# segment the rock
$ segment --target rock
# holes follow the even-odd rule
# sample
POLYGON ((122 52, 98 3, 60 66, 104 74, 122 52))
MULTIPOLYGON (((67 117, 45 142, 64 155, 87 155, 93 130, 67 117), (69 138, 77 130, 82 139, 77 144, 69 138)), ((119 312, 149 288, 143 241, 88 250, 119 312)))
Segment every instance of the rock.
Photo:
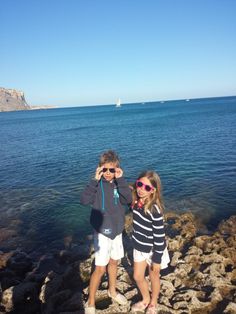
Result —
POLYGON ((29 110, 30 108, 25 99, 24 93, 20 91, 13 89, 9 89, 1 88, 0 86, 0 111, 6 111, 25 110, 29 110))
POLYGON ((235 314, 236 312, 236 303, 230 302, 227 306, 223 312, 225 314, 235 314))
POLYGON ((224 235, 235 235, 236 233, 236 214, 235 216, 231 216, 228 220, 224 221, 221 222, 218 227, 219 232, 224 235))
POLYGON ((231 247, 226 247, 228 248, 224 248, 221 252, 221 255, 223 255, 223 257, 228 258, 234 266, 235 264, 236 266, 236 252, 235 248, 231 247))
POLYGON ((30 282, 24 283, 24 282, 16 286, 11 287, 7 289, 3 292, 1 305, 5 307, 5 312, 9 312, 13 310, 17 313, 37 313, 38 310, 40 305, 39 306, 38 293, 38 286, 34 283, 28 283, 30 282))
POLYGON ((82 294, 79 292, 77 292, 69 299, 61 305, 59 310, 62 312, 68 312, 80 310, 84 310, 82 309, 84 308, 82 294))
POLYGON ((166 280, 161 280, 161 288, 160 290, 162 295, 163 295, 169 299, 174 295, 175 288, 172 283, 166 280))
POLYGON ((7 263, 8 268, 9 268, 14 271, 17 275, 22 276, 26 273, 32 270, 33 263, 29 256, 25 253, 20 251, 15 251, 10 258, 7 263))
POLYGON ((72 293, 69 289, 68 290, 64 290, 54 293, 51 297, 47 299, 47 302, 42 304, 41 309, 41 313, 44 314, 48 314, 59 313, 62 306, 64 302, 65 302, 71 297, 72 293))
MULTIPOLYGON (((229 233, 234 229, 232 223, 225 222, 221 229, 212 235, 205 235, 194 237, 196 230, 196 220, 190 215, 173 215, 169 215, 171 237, 167 237, 171 259, 170 265, 167 272, 161 276, 161 287, 157 314, 198 314, 215 313, 219 310, 223 313, 233 314, 236 298, 235 235, 229 233)), ((32 309, 37 311, 28 313, 34 314, 38 312, 45 314, 59 313, 64 314, 84 314, 84 303, 88 296, 88 287, 94 260, 94 251, 90 252, 91 257, 87 258, 87 249, 90 243, 72 244, 68 238, 69 243, 66 249, 49 252, 41 258, 37 257, 38 263, 31 272, 25 272, 26 268, 22 267, 23 271, 20 276, 15 264, 27 261, 28 255, 18 251, 9 258, 3 256, 0 272, 0 279, 2 283, 2 294, 4 303, 0 309, 5 308, 9 312, 25 314, 32 309), (27 297, 29 286, 33 291, 37 290, 39 297, 30 297, 34 302, 29 309, 30 302, 26 300, 21 293, 17 293, 18 301, 14 302, 17 289, 24 291, 27 297), (39 311, 39 298, 42 306, 39 311)), ((97 314, 128 313, 131 305, 141 299, 140 295, 133 279, 133 267, 132 250, 130 235, 124 234, 124 239, 126 255, 118 266, 117 275, 117 290, 126 296, 128 302, 127 306, 120 306, 111 300, 107 295, 108 281, 107 274, 103 276, 96 298, 97 314)))
POLYGON ((62 286, 63 280, 62 276, 60 276, 52 272, 51 271, 45 279, 44 283, 41 288, 40 295, 39 293, 39 298, 40 300, 43 304, 47 302, 51 296, 57 292, 62 286))
POLYGON ((14 287, 13 286, 5 290, 2 294, 1 304, 5 309, 6 312, 9 312, 13 310, 14 309, 13 298, 13 291, 14 287))
POLYGON ((7 265, 7 263, 10 258, 13 254, 13 252, 6 253, 0 252, 0 269, 5 268, 7 265))
POLYGON ((35 268, 34 267, 33 273, 44 274, 42 275, 47 276, 48 273, 53 272, 60 274, 62 274, 65 270, 67 266, 62 264, 59 264, 57 259, 52 256, 51 254, 47 254, 47 255, 42 256, 39 261, 35 268))
POLYGON ((0 243, 11 239, 12 238, 17 234, 15 230, 10 229, 6 228, 0 228, 0 243))
POLYGON ((178 251, 175 251, 172 257, 170 264, 171 266, 175 266, 180 263, 185 262, 181 259, 180 258, 182 255, 182 253, 178 251))

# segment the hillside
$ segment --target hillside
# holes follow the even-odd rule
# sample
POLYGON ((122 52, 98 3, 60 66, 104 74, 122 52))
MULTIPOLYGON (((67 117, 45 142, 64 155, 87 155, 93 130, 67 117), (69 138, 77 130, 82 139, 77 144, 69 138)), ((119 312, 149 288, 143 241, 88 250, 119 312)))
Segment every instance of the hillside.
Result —
POLYGON ((24 93, 21 91, 20 91, 13 89, 9 89, 1 88, 0 86, 0 112, 7 111, 26 110, 27 110, 31 109, 29 105, 27 103, 25 99, 24 93))

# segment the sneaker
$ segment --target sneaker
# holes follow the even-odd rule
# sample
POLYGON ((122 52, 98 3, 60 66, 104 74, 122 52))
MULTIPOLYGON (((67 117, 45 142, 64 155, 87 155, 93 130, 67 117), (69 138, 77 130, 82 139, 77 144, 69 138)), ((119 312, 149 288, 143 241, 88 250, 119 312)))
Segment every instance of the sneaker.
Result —
POLYGON ((109 297, 116 302, 121 305, 126 305, 128 301, 127 301, 126 297, 119 293, 116 294, 116 296, 113 296, 111 295, 109 289, 107 292, 109 297))
POLYGON ((85 303, 85 309, 84 307, 85 312, 83 313, 88 314, 96 314, 96 310, 94 306, 89 306, 88 303, 85 303))

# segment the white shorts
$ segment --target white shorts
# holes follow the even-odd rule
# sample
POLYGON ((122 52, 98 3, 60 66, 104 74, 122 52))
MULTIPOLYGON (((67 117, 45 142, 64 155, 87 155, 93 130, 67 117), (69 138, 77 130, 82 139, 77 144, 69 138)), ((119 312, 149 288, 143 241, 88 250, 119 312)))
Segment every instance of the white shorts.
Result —
POLYGON ((114 260, 118 260, 124 257, 124 251, 122 238, 122 234, 117 235, 114 240, 112 240, 100 233, 94 233, 94 239, 95 259, 95 265, 98 266, 105 266, 109 263, 110 257, 114 260))
MULTIPOLYGON (((152 257, 153 253, 152 251, 148 253, 142 252, 135 249, 133 251, 133 256, 134 262, 139 262, 146 261, 148 265, 151 265, 152 263, 152 257)), ((166 247, 163 253, 161 261, 161 269, 163 269, 167 268, 170 261, 169 255, 167 247, 166 247)))

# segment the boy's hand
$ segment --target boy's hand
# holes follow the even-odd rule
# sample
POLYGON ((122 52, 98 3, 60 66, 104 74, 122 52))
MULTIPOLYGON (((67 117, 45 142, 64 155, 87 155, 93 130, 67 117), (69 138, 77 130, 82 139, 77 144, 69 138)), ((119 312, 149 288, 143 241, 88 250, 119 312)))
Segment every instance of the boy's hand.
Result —
POLYGON ((117 179, 123 176, 123 170, 121 168, 117 168, 114 170, 116 170, 115 174, 115 178, 117 178, 117 179))
POLYGON ((95 175, 95 179, 99 181, 101 178, 103 174, 102 169, 103 169, 103 165, 102 167, 97 167, 95 175))

